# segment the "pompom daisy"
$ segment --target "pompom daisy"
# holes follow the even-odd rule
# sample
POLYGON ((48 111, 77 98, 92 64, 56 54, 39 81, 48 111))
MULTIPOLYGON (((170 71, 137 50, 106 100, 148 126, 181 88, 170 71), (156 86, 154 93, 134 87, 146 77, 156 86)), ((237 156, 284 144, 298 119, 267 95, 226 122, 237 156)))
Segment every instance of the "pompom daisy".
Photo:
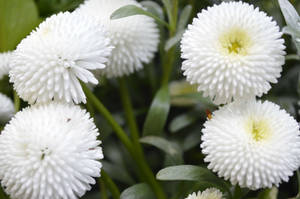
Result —
POLYGON ((113 12, 121 7, 128 5, 142 6, 134 0, 86 0, 84 4, 80 6, 77 11, 86 15, 92 16, 96 18, 107 27, 112 44, 115 48, 113 50, 106 68, 100 70, 101 74, 109 78, 118 77, 130 74, 137 70, 143 68, 143 63, 149 63, 154 56, 154 54, 157 50, 159 39, 159 31, 153 19, 147 16, 137 15, 119 19, 111 20, 110 17, 113 12))
POLYGON ((289 115, 286 111, 281 109, 278 105, 268 101, 263 102, 252 100, 248 101, 240 101, 231 103, 222 107, 213 113, 212 118, 207 121, 204 125, 201 148, 203 153, 206 154, 204 161, 209 163, 208 168, 218 173, 219 177, 223 177, 230 180, 233 185, 238 184, 242 187, 247 187, 254 190, 261 188, 269 188, 273 185, 277 186, 283 181, 287 182, 289 178, 300 165, 300 135, 299 126, 296 120, 289 115))
POLYGON ((201 193, 201 191, 200 191, 197 193, 195 193, 195 192, 189 195, 186 199, 221 199, 223 198, 222 193, 217 189, 213 188, 209 188, 207 189, 201 193))
POLYGON ((4 123, 10 120, 12 116, 13 116, 15 112, 14 105, 11 99, 5 95, 1 93, 0 94, 0 122, 4 122, 4 123))
POLYGON ((31 104, 36 103, 46 103, 53 100, 57 101, 76 102, 74 103, 86 102, 86 98, 81 87, 79 80, 88 83, 98 84, 98 81, 90 71, 92 70, 104 68, 112 49, 109 40, 104 29, 99 23, 92 19, 73 13, 66 12, 54 15, 47 19, 33 32, 19 44, 13 57, 12 69, 10 72, 10 77, 18 94, 26 101, 31 104))
POLYGON ((274 21, 263 12, 249 4, 241 2, 223 2, 199 13, 197 18, 194 18, 192 25, 189 25, 187 31, 185 32, 181 42, 182 58, 185 59, 182 66, 185 75, 190 83, 198 85, 198 91, 202 91, 205 97, 208 96, 213 100, 215 104, 223 104, 228 103, 235 99, 245 98, 255 96, 261 96, 271 88, 270 83, 276 83, 277 79, 280 75, 284 62, 285 48, 283 39, 281 38, 282 34, 274 21))
POLYGON ((40 106, 35 106, 31 108, 27 108, 17 113, 13 119, 5 127, 0 136, 0 177, 2 185, 7 193, 13 198, 18 199, 72 199, 80 197, 85 194, 86 191, 91 189, 90 185, 95 183, 94 177, 100 176, 100 170, 102 166, 98 160, 103 158, 102 148, 98 145, 102 143, 96 139, 99 134, 93 121, 85 110, 81 110, 78 106, 50 103, 51 104, 40 106))
POLYGON ((12 54, 12 52, 3 52, 5 53, 0 53, 0 79, 1 79, 6 75, 8 75, 10 69, 10 65, 12 54))

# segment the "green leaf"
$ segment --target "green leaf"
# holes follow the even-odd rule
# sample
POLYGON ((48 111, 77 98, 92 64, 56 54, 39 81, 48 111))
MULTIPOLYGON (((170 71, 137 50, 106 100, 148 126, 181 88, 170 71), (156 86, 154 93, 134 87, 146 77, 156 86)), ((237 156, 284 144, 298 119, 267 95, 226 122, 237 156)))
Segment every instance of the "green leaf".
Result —
POLYGON ((33 0, 0 0, 0 51, 5 51, 14 50, 21 40, 29 34, 33 28, 37 26, 40 21, 38 16, 38 12, 35 4, 33 0))
POLYGON ((178 26, 177 30, 179 31, 184 30, 188 22, 192 12, 192 6, 190 5, 186 5, 183 9, 180 16, 178 23, 178 26))
POLYGON ((168 18, 171 25, 172 23, 173 17, 172 12, 172 8, 173 10, 172 6, 172 2, 171 4, 170 0, 162 0, 164 6, 167 12, 168 18))
POLYGON ((297 49, 298 54, 300 54, 300 18, 296 10, 291 3, 287 0, 278 0, 280 7, 286 22, 287 26, 283 28, 283 32, 292 36, 293 41, 297 49))
POLYGON ((141 142, 147 144, 152 145, 163 151, 168 154, 169 154, 174 164, 181 164, 183 163, 182 154, 183 156, 182 151, 180 147, 177 143, 172 142, 160 137, 154 136, 148 136, 140 139, 141 142))
POLYGON ((196 110, 198 111, 192 111, 179 115, 176 117, 170 122, 169 129, 172 133, 174 133, 178 132, 182 129, 190 125, 200 118, 203 117, 203 113, 201 114, 200 110, 196 110))
POLYGON ((182 147, 183 149, 183 151, 187 151, 194 147, 198 145, 198 147, 201 141, 201 131, 197 126, 194 131, 193 129, 193 132, 186 136, 185 137, 183 141, 182 147))
POLYGON ((151 189, 146 183, 141 183, 132 186, 123 191, 120 197, 120 199, 154 199, 156 198, 151 189))
POLYGON ((118 19, 131 16, 138 15, 143 15, 148 16, 152 18, 158 22, 159 23, 168 27, 168 25, 165 21, 161 20, 158 16, 153 15, 152 13, 145 10, 144 9, 134 5, 127 5, 118 9, 112 13, 110 18, 113 19, 118 19))
POLYGON ((157 16, 162 20, 164 20, 164 15, 162 7, 157 3, 153 1, 144 1, 140 2, 142 6, 146 8, 146 10, 153 14, 153 15, 157 16))
POLYGON ((224 191, 229 191, 228 187, 227 187, 226 183, 217 177, 210 171, 208 169, 197 166, 189 165, 182 165, 178 166, 174 166, 165 168, 161 170, 157 173, 156 178, 159 180, 174 181, 178 180, 183 181, 195 181, 211 183, 215 185, 218 188, 224 191))
POLYGON ((163 86, 162 88, 158 90, 157 94, 155 96, 147 115, 146 120, 144 124, 143 131, 143 136, 154 135, 158 135, 162 133, 167 119, 170 107, 170 99, 168 86, 163 86))
POLYGON ((47 16, 54 14, 52 13, 57 13, 63 11, 72 10, 76 8, 79 4, 83 2, 83 0, 44 0, 36 0, 36 3, 39 9, 41 15, 46 17, 47 16))
POLYGON ((291 3, 287 0, 278 0, 279 4, 280 7, 284 17, 287 24, 287 25, 296 30, 300 30, 299 19, 300 19, 298 14, 296 10, 291 3))
POLYGON ((180 41, 183 35, 184 31, 185 30, 182 30, 178 32, 175 34, 176 35, 172 37, 167 40, 165 45, 164 50, 167 52, 168 51, 180 41))

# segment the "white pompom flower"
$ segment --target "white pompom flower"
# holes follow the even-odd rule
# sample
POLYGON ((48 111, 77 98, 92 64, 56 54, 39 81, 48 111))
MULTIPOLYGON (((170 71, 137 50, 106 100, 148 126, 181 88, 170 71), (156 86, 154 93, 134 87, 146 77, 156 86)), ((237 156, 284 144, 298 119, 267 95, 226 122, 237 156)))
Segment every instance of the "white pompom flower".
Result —
POLYGON ((296 120, 274 103, 268 101, 262 102, 260 101, 250 100, 248 101, 240 101, 231 103, 222 107, 213 113, 212 118, 205 122, 204 126, 201 146, 203 154, 206 154, 204 161, 209 163, 208 168, 218 173, 218 177, 223 177, 227 180, 229 179, 233 185, 237 184, 242 187, 247 187, 253 190, 261 188, 271 188, 273 185, 278 186, 283 181, 287 182, 289 178, 300 165, 300 135, 299 126, 296 120))
POLYGON ((77 12, 97 18, 103 24, 107 27, 112 44, 115 48, 113 50, 106 68, 99 70, 101 74, 108 78, 120 77, 126 75, 128 75, 138 70, 143 68, 143 63, 149 63, 157 50, 159 41, 159 31, 153 19, 147 16, 141 15, 137 15, 119 19, 113 20, 110 19, 111 14, 116 10, 127 5, 133 5, 141 7, 141 5, 134 0, 86 0, 77 10, 77 12))
POLYGON ((52 100, 56 101, 73 102, 77 103, 86 102, 86 98, 79 81, 80 80, 86 83, 98 84, 98 81, 90 71, 104 68, 112 49, 110 42, 104 27, 94 20, 90 18, 73 13, 66 12, 55 15, 48 18, 34 31, 18 45, 13 57, 12 69, 10 72, 10 77, 19 96, 31 104, 38 103, 47 103, 52 100))
POLYGON ((95 183, 94 177, 99 177, 102 165, 98 160, 103 158, 102 148, 98 145, 102 142, 97 141, 98 131, 93 121, 85 110, 81 110, 79 106, 51 103, 47 105, 36 105, 18 112, 12 120, 5 127, 0 136, 0 175, 1 183, 5 190, 12 198, 17 199, 75 199, 84 195, 86 191, 91 189, 91 184, 95 183))
POLYGON ((200 192, 196 193, 195 192, 189 195, 188 196, 186 199, 223 199, 223 195, 222 192, 221 192, 217 189, 213 188, 209 188, 203 191, 204 192, 198 191, 200 192))
POLYGON ((0 122, 4 122, 4 123, 10 120, 12 116, 13 116, 15 112, 14 105, 11 99, 5 95, 1 93, 0 94, 0 122))
POLYGON ((12 52, 3 52, 5 53, 0 53, 0 79, 1 79, 6 75, 8 75, 10 68, 11 59, 12 55, 12 52))
POLYGON ((277 83, 277 79, 280 75, 284 62, 285 48, 281 33, 275 21, 274 21, 263 12, 249 4, 241 2, 224 2, 219 5, 215 5, 204 10, 194 19, 192 25, 189 25, 181 41, 182 58, 185 59, 182 66, 185 75, 190 83, 198 85, 198 91, 203 92, 204 96, 208 96, 213 100, 215 104, 223 104, 231 102, 232 100, 257 96, 267 93, 271 87, 269 83, 277 83))

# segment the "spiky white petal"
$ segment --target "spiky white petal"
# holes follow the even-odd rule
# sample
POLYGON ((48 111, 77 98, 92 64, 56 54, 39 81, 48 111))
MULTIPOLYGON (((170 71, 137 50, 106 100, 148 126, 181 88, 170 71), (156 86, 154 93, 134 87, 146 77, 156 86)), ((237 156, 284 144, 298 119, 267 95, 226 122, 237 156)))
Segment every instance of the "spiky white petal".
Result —
POLYGON ((40 106, 36 105, 18 112, 12 120, 5 127, 0 136, 0 175, 1 183, 7 193, 14 199, 74 199, 82 196, 86 191, 91 189, 90 185, 95 183, 94 177, 100 176, 100 170, 102 166, 98 160, 103 158, 102 148, 98 145, 102 142, 97 141, 98 131, 93 121, 85 110, 79 109, 81 107, 62 104, 50 103, 51 104, 40 106))
POLYGON ((76 102, 74 103, 86 102, 86 98, 79 82, 79 78, 82 82, 95 84, 99 83, 90 70, 92 70, 104 68, 112 49, 110 42, 103 27, 93 19, 73 13, 66 12, 55 15, 48 18, 34 31, 18 45, 14 57, 10 74, 11 81, 14 83, 14 87, 20 96, 31 104, 36 103, 46 103, 53 100, 57 101, 76 102))
POLYGON ((0 53, 0 79, 1 79, 6 75, 8 75, 10 69, 10 65, 12 54, 12 52, 3 52, 5 53, 0 53))
POLYGON ((157 50, 159 39, 159 31, 153 19, 147 16, 141 15, 137 15, 119 19, 111 20, 110 17, 113 12, 121 7, 128 5, 135 5, 140 7, 141 5, 134 0, 86 0, 79 8, 77 11, 86 15, 96 17, 101 23, 105 24, 109 32, 109 34, 112 44, 115 48, 113 50, 106 68, 100 70, 101 74, 109 78, 118 77, 130 74, 138 70, 143 68, 143 63, 149 63, 154 56, 154 54, 157 50))
POLYGON ((215 5, 204 10, 195 18, 185 33, 181 42, 182 58, 186 60, 183 62, 182 69, 189 82, 198 85, 198 90, 203 92, 204 96, 208 96, 213 100, 215 104, 221 104, 228 103, 235 99, 246 98, 254 96, 261 96, 271 88, 270 83, 277 83, 277 79, 280 75, 284 62, 285 48, 283 39, 281 38, 282 34, 274 21, 263 12, 249 4, 241 2, 224 2, 219 5, 215 5))
POLYGON ((11 99, 5 95, 1 93, 0 94, 0 122, 5 122, 9 121, 14 114, 15 112, 14 105, 11 99))
POLYGON ((195 193, 195 192, 189 195, 186 199, 222 199, 223 197, 222 193, 217 189, 213 188, 209 188, 202 192, 200 191, 197 193, 195 193))
POLYGON ((205 161, 209 163, 208 168, 218 173, 219 177, 223 177, 230 180, 233 185, 238 184, 242 187, 247 187, 251 189, 256 189, 270 187, 274 185, 278 186, 282 181, 286 182, 293 173, 300 165, 300 135, 299 126, 296 120, 289 115, 286 111, 281 109, 278 105, 268 101, 263 102, 251 100, 249 101, 240 101, 231 103, 222 107, 218 110, 214 112, 211 119, 205 122, 204 126, 201 146, 203 154, 206 154, 205 161))

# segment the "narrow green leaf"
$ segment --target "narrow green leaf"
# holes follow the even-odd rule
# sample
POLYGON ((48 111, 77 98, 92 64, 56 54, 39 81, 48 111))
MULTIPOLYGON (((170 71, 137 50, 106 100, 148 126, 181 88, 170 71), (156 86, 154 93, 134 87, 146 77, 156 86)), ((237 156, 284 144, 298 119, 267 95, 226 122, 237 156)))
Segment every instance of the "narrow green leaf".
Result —
POLYGON ((177 30, 179 31, 184 30, 188 22, 192 12, 192 6, 190 5, 186 5, 183 9, 180 16, 178 23, 178 26, 177 30))
POLYGON ((168 86, 163 86, 157 93, 155 96, 147 115, 146 120, 144 124, 143 131, 143 136, 154 135, 158 135, 162 133, 167 119, 170 107, 170 99, 168 86))
POLYGON ((179 115, 176 117, 170 122, 169 129, 172 133, 175 133, 188 126, 195 122, 198 119, 204 116, 201 114, 200 110, 196 110, 198 111, 192 111, 179 115))
POLYGON ((171 25, 173 20, 172 9, 173 9, 172 6, 172 2, 171 4, 170 0, 162 0, 164 6, 167 12, 169 22, 171 25))
POLYGON ((168 27, 168 25, 165 21, 161 20, 158 16, 153 15, 152 13, 145 10, 144 9, 134 5, 127 5, 118 9, 112 13, 110 18, 113 19, 118 19, 131 16, 138 15, 143 15, 148 16, 152 18, 158 22, 159 23, 163 25, 168 27))
POLYGON ((287 0, 278 0, 279 4, 280 7, 286 22, 288 26, 289 26, 296 30, 300 30, 300 23, 299 19, 300 19, 298 14, 296 10, 291 3, 287 0))
POLYGON ((132 186, 123 191, 120 197, 120 199, 154 199, 156 198, 151 189, 146 183, 141 183, 132 186))
POLYGON ((281 10, 286 22, 287 26, 283 28, 283 32, 292 36, 293 41, 297 49, 298 54, 300 54, 300 18, 296 10, 291 3, 287 0, 278 0, 281 10))
POLYGON ((15 48, 24 37, 30 33, 33 28, 37 26, 40 21, 38 16, 38 12, 35 4, 33 0, 0 0, 0 51, 5 51, 14 50, 15 48))
POLYGON ((194 132, 193 132, 186 136, 185 137, 183 141, 182 147, 183 149, 183 151, 187 151, 194 147, 198 145, 198 147, 201 141, 201 130, 197 127, 195 127, 194 132))
POLYGON ((142 6, 146 8, 146 10, 153 14, 153 15, 157 16, 162 20, 164 20, 164 13, 162 7, 157 3, 153 1, 144 1, 140 2, 142 6))
POLYGON ((178 144, 165 139, 157 136, 148 136, 140 139, 141 142, 147 144, 152 145, 163 151, 168 154, 169 154, 174 164, 182 164, 183 162, 182 155, 182 151, 179 145, 178 144))
POLYGON ((168 51, 180 41, 183 35, 184 31, 185 30, 180 30, 182 31, 177 32, 174 37, 169 38, 166 42, 164 50, 167 52, 168 51))
POLYGON ((228 189, 227 185, 210 171, 208 169, 197 166, 189 165, 182 165, 178 166, 174 166, 165 168, 159 171, 156 176, 158 180, 175 181, 175 180, 188 181, 195 181, 212 183, 213 184, 220 189, 228 191, 228 189))

